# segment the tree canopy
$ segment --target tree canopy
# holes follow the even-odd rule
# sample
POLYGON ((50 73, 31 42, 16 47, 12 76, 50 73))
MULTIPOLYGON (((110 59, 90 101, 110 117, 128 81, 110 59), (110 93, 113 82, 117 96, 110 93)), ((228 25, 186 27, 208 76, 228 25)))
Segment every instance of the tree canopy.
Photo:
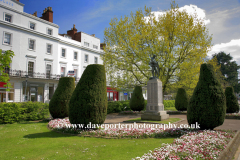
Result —
POLYGON ((213 55, 212 56, 214 59, 216 56, 217 62, 217 63, 221 65, 221 68, 220 68, 222 75, 223 76, 225 77, 226 75, 226 80, 228 84, 228 86, 232 86, 234 88, 234 92, 238 93, 239 91, 240 93, 240 85, 238 83, 238 69, 240 69, 240 66, 238 65, 237 65, 236 61, 230 61, 234 58, 229 54, 231 53, 227 54, 226 53, 222 51, 218 53, 216 53, 213 55))
POLYGON ((12 87, 9 81, 10 81, 9 74, 5 72, 5 69, 8 68, 8 69, 10 68, 10 64, 12 61, 13 55, 14 57, 14 52, 10 50, 8 50, 3 53, 1 48, 0 51, 0 76, 1 74, 0 78, 0 82, 2 82, 7 83, 3 86, 6 87, 7 92, 8 90, 9 92, 11 87, 12 87))
POLYGON ((167 11, 161 16, 157 17, 151 12, 151 8, 145 7, 143 12, 140 8, 134 15, 131 11, 131 15, 119 19, 115 18, 111 20, 110 27, 105 29, 104 33, 105 37, 104 40, 106 47, 104 48, 105 54, 101 55, 107 72, 107 79, 110 83, 112 87, 125 88, 132 88, 137 85, 145 86, 151 76, 151 70, 149 63, 151 58, 155 53, 160 70, 160 74, 159 78, 162 82, 163 92, 175 81, 177 77, 184 79, 189 79, 188 83, 192 89, 196 86, 198 79, 196 75, 200 70, 200 65, 205 61, 202 59, 208 55, 206 54, 212 45, 211 43, 212 37, 208 35, 208 31, 202 19, 197 18, 197 15, 190 15, 185 11, 180 11, 174 0, 171 4, 171 9, 167 11))

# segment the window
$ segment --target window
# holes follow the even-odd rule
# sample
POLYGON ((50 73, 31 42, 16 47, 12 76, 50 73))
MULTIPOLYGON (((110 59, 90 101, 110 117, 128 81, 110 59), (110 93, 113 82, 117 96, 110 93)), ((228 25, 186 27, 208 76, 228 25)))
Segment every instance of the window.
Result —
POLYGON ((95 58, 94 61, 95 64, 98 64, 98 58, 97 57, 93 57, 95 58))
POLYGON ((98 46, 94 45, 93 46, 94 49, 98 49, 98 46))
POLYGON ((61 67, 61 77, 64 77, 65 75, 65 67, 61 67))
POLYGON ((85 42, 84 41, 84 46, 85 46, 89 47, 89 43, 85 42))
POLYGON ((52 51, 52 45, 51 44, 47 44, 47 53, 50 53, 51 55, 52 51))
POLYGON ((35 30, 35 23, 30 22, 30 28, 34 30, 35 30))
POLYGON ((12 16, 8 14, 5 14, 5 21, 12 22, 12 16))
POLYGON ((31 39, 29 41, 29 49, 31 50, 35 50, 35 40, 31 39))
POLYGON ((85 55, 85 62, 88 62, 88 55, 85 55))
POLYGON ((48 29, 47 32, 48 35, 52 35, 52 29, 48 29))
POLYGON ((65 57, 65 51, 67 50, 63 49, 62 50, 62 57, 65 57))
POLYGON ((11 34, 7 33, 4 33, 4 44, 10 45, 11 43, 11 34))
POLYGON ((77 52, 74 52, 74 60, 77 60, 77 52))
POLYGON ((76 69, 74 69, 74 74, 75 80, 75 82, 77 78, 77 74, 78 70, 76 69))
POLYGON ((33 77, 34 67, 34 62, 28 62, 28 76, 33 77))
POLYGON ((51 70, 51 66, 52 65, 48 64, 46 66, 46 78, 50 78, 51 70))

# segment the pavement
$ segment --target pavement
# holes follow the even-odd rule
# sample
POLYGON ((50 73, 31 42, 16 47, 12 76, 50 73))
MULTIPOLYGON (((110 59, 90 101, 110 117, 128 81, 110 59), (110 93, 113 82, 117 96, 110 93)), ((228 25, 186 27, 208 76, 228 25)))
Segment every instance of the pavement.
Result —
MULTIPOLYGON (((125 123, 123 122, 125 121, 136 118, 140 118, 142 116, 140 115, 124 115, 116 113, 111 113, 113 114, 108 114, 104 123, 105 124, 118 124, 125 125, 127 124, 129 127, 129 123, 125 123)), ((233 130, 240 130, 240 120, 230 119, 225 119, 224 124, 220 126, 215 128, 216 129, 233 130)), ((180 118, 183 120, 177 123, 176 122, 177 126, 178 127, 183 124, 188 124, 187 120, 187 116, 185 115, 169 115, 169 118, 180 118)), ((236 158, 233 160, 240 160, 240 146, 239 146, 237 151, 234 157, 236 158)), ((141 123, 135 123, 138 125, 143 124, 141 123)), ((131 124, 133 124, 132 122, 131 124)))

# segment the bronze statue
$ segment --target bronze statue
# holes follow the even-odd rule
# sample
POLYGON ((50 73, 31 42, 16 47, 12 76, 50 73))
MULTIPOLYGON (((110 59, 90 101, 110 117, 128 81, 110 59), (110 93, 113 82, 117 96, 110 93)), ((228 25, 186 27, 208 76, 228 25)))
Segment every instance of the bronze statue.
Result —
POLYGON ((152 74, 154 76, 149 79, 158 78, 159 78, 159 67, 158 63, 155 59, 156 55, 153 55, 153 57, 151 57, 151 62, 150 60, 149 64, 152 68, 152 74))

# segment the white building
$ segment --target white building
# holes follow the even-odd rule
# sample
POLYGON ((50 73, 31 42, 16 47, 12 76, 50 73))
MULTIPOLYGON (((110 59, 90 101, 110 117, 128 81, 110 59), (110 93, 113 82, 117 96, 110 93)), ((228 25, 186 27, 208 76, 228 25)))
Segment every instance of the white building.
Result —
POLYGON ((51 6, 45 9, 41 17, 37 17, 36 11, 33 15, 23 12, 24 4, 20 3, 19 0, 0 0, 0 36, 2 40, 0 47, 3 51, 12 50, 15 54, 10 65, 10 69, 6 69, 10 77, 10 82, 13 87, 10 92, 6 92, 1 83, 0 86, 0 102, 8 101, 9 102, 23 102, 25 98, 25 91, 27 94, 27 100, 33 101, 48 102, 51 98, 57 86, 59 78, 62 76, 68 76, 68 71, 74 71, 75 79, 77 83, 87 65, 96 63, 99 64, 103 64, 103 62, 100 58, 100 54, 103 54, 103 50, 100 49, 100 39, 95 37, 95 35, 89 35, 82 32, 78 32, 74 25, 72 29, 66 32, 68 34, 59 34, 59 26, 53 23, 53 12, 51 6))

